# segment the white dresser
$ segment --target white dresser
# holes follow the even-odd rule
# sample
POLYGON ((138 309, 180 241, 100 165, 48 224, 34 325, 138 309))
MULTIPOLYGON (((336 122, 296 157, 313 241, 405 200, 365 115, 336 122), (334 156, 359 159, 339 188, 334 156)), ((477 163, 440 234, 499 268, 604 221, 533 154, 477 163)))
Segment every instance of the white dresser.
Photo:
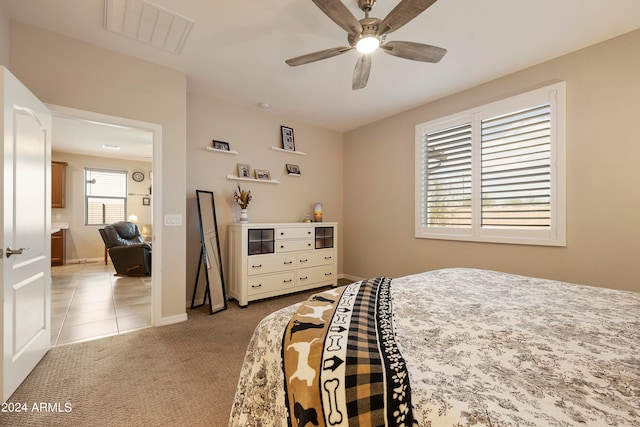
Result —
POLYGON ((229 263, 227 283, 227 296, 237 300, 241 306, 246 306, 251 301, 328 285, 337 286, 337 258, 338 224, 330 222, 322 223, 234 223, 229 226, 229 263))

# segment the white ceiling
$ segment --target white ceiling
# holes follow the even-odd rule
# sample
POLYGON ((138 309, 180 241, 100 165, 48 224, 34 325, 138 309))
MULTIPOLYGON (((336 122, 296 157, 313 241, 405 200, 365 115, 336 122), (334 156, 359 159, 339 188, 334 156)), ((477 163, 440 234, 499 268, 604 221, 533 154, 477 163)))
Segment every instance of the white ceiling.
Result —
POLYGON ((151 131, 96 121, 90 121, 62 116, 57 116, 53 115, 52 149, 57 152, 71 153, 85 155, 135 160, 147 162, 152 162, 153 140, 153 135, 151 131))
MULTIPOLYGON (((355 51, 314 63, 291 68, 284 63, 286 59, 319 50, 347 45, 346 33, 319 10, 312 0, 150 0, 156 5, 196 21, 179 55, 142 43, 104 29, 104 0, 0 0, 0 4, 10 18, 185 72, 189 91, 203 94, 237 105, 257 108, 264 101, 271 105, 270 112, 338 131, 346 131, 570 52, 640 28, 640 0, 440 0, 408 24, 388 36, 387 40, 413 41, 444 47, 449 51, 440 63, 434 64, 411 61, 376 52, 368 85, 360 91, 351 91, 351 79, 357 56, 355 51)), ((370 16, 382 18, 397 4, 399 0, 378 0, 370 16)), ((365 16, 357 7, 357 0, 342 0, 359 20, 365 16)))

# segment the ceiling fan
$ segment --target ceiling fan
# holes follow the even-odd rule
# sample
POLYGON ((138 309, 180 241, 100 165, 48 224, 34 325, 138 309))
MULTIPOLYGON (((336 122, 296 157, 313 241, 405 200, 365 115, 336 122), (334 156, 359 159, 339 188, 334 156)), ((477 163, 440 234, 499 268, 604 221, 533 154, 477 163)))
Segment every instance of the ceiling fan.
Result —
POLYGON ((359 7, 365 14, 365 19, 357 20, 340 0, 312 0, 316 5, 331 19, 348 33, 348 46, 331 48, 292 58, 285 61, 289 66, 298 66, 339 55, 355 48, 361 53, 355 67, 352 82, 352 90, 363 89, 367 84, 371 67, 371 54, 379 47, 388 54, 407 59, 425 62, 438 63, 446 53, 446 49, 421 43, 402 41, 386 41, 386 35, 397 30, 417 16, 438 0, 403 0, 382 20, 375 18, 370 18, 369 14, 376 0, 358 0, 359 7))

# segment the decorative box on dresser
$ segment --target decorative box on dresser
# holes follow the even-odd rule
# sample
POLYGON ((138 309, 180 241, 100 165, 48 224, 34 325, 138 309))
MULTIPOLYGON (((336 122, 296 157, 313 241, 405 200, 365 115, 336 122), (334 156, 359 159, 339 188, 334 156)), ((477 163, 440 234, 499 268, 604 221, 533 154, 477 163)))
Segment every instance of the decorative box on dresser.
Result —
POLYGON ((338 224, 330 222, 320 223, 234 223, 229 226, 229 276, 227 282, 227 296, 237 300, 241 306, 247 306, 249 301, 330 285, 337 286, 337 258, 338 224))

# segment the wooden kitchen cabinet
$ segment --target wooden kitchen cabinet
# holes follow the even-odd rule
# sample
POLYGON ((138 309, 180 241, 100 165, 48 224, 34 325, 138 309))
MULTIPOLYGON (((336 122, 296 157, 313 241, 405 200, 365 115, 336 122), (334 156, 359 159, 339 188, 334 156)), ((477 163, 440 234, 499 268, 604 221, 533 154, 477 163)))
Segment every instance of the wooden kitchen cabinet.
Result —
POLYGON ((65 250, 65 230, 61 230, 51 234, 51 266, 60 266, 64 265, 66 261, 65 250))
POLYGON ((51 180, 52 184, 51 201, 51 208, 64 208, 66 199, 66 171, 67 163, 65 162, 52 161, 51 170, 51 180))

